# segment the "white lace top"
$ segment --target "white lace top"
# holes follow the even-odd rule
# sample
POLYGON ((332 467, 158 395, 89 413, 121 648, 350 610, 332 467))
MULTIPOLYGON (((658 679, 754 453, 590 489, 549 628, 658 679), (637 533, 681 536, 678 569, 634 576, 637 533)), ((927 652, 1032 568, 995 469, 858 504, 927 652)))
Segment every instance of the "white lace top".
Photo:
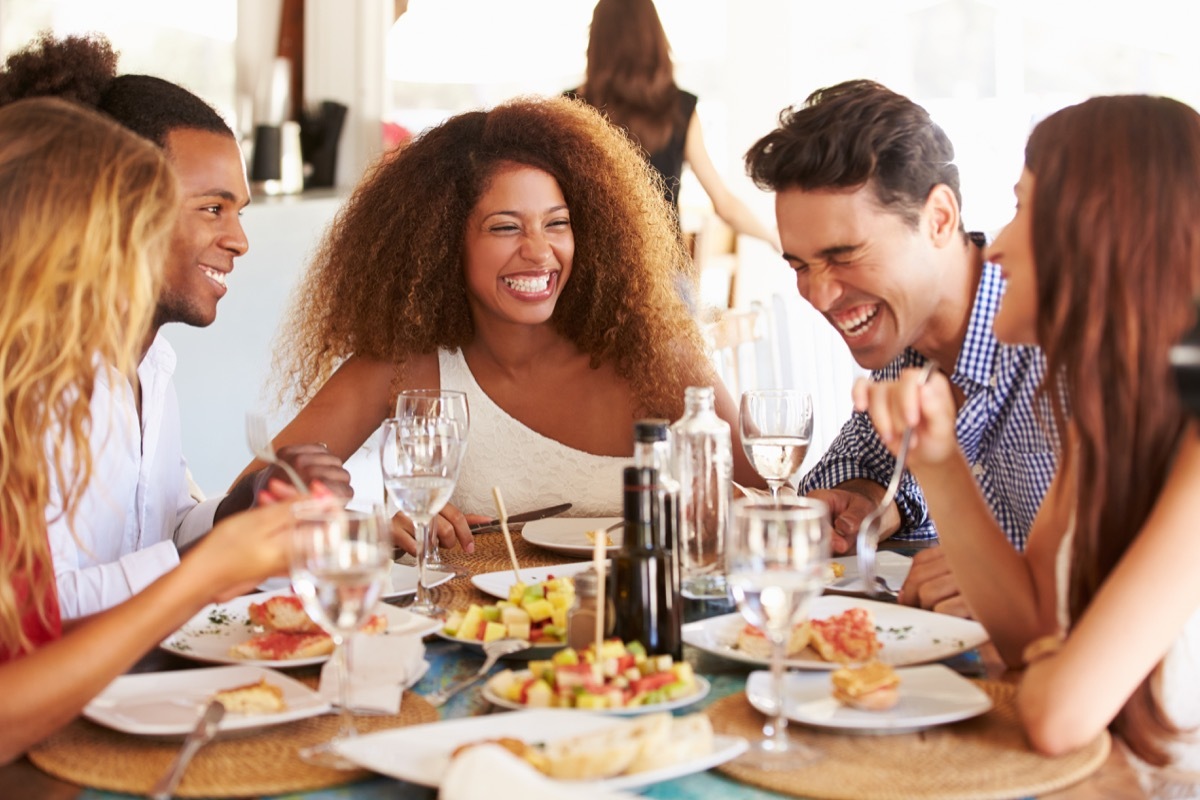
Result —
MULTIPOLYGON (((1168 749, 1174 762, 1163 769, 1152 767, 1126 751, 1147 796, 1156 800, 1179 800, 1183 798, 1200 798, 1200 690, 1197 686, 1197 678, 1200 674, 1200 608, 1191 615, 1166 657, 1157 688, 1159 699, 1171 720, 1185 731, 1182 738, 1172 742, 1168 749)), ((1056 573, 1058 621, 1064 631, 1069 629, 1068 597, 1071 550, 1074 531, 1072 526, 1061 542, 1057 556, 1056 573)))
MULTIPOLYGON (((475 380, 461 351, 439 350, 440 383, 442 389, 464 391, 468 399, 470 426, 468 451, 451 502, 464 512, 496 516, 492 488, 499 485, 509 515, 564 502, 573 503, 567 516, 590 517, 621 516, 622 469, 632 463, 632 458, 596 455, 575 449, 537 433, 509 415, 486 394, 475 380)), ((553 387, 534 387, 543 391, 553 391, 553 387)))

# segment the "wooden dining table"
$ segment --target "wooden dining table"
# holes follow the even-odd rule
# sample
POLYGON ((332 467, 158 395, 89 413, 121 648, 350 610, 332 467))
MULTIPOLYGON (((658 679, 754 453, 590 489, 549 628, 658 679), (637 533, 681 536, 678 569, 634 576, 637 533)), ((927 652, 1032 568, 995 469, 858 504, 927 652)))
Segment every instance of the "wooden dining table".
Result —
MULTIPOLYGON (((0 768, 0 799, 39 798, 46 800, 110 800, 131 796, 80 786, 50 777, 24 758, 0 768)), ((725 797, 753 800, 772 800, 792 796, 746 785, 712 769, 652 785, 641 791, 644 796, 664 800, 725 797)), ((1054 800, 1083 800, 1093 798, 1139 798, 1141 793, 1133 773, 1119 747, 1114 747, 1098 770, 1073 786, 1040 796, 1054 800)), ((700 710, 743 692, 752 667, 685 645, 685 659, 711 683, 711 691, 703 701, 678 713, 700 710)), ((479 668, 482 657, 452 642, 430 636, 425 645, 430 669, 411 691, 422 697, 479 668)), ((380 800, 395 798, 434 798, 436 791, 380 776, 369 776, 347 784, 286 796, 322 800, 380 800)), ((1010 682, 1019 680, 1019 674, 1006 672, 995 650, 988 643, 943 662, 965 676, 1010 682)), ((455 551, 443 553, 448 562, 476 573, 507 563, 507 550, 499 533, 478 536, 474 556, 455 551)), ((438 710, 439 719, 454 719, 497 712, 481 695, 478 685, 452 699, 438 710)), ((470 583, 469 577, 458 577, 433 591, 438 602, 462 608, 466 602, 492 602, 470 583)), ((196 668, 198 663, 158 649, 150 653, 137 664, 134 671, 159 671, 196 668)), ((513 541, 522 566, 545 566, 570 560, 532 546, 516 535, 513 541)), ((685 616, 690 622, 735 610, 727 601, 685 602, 685 616)), ((912 545, 884 543, 891 548, 911 555, 912 545)), ((316 667, 306 667, 291 672, 311 677, 316 674, 316 667)), ((870 737, 863 738, 863 759, 870 759, 870 737)))

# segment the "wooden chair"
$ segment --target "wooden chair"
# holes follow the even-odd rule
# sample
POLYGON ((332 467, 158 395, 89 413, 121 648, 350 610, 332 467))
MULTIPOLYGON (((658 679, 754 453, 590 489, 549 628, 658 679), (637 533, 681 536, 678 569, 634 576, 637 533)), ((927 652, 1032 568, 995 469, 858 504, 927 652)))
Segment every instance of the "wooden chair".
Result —
POLYGON ((712 362, 717 373, 736 400, 745 391, 757 388, 771 388, 777 385, 777 370, 771 341, 772 337, 770 314, 760 302, 754 302, 745 308, 724 311, 704 326, 704 334, 711 351, 712 362))

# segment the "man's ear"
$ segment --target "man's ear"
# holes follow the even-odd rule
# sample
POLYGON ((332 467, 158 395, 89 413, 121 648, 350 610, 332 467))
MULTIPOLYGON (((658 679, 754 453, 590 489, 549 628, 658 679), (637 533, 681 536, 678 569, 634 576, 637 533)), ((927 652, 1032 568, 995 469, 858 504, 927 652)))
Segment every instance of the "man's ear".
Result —
POLYGON ((922 213, 927 225, 927 229, 935 247, 943 247, 955 241, 960 235, 960 218, 958 202, 952 189, 944 184, 937 184, 929 192, 922 213))

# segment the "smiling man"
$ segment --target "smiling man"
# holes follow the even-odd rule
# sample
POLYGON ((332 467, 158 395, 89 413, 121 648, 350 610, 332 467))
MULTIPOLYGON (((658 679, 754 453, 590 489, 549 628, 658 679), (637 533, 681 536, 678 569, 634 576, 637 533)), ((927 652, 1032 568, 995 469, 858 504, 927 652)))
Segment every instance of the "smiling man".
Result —
MULTIPOLYGON (((950 380, 958 407, 957 435, 989 504, 1013 545, 1020 549, 1055 470, 1056 448, 1034 413, 1035 397, 1045 364, 1039 349, 1000 345, 991 326, 1005 284, 997 267, 983 261, 983 235, 966 233, 960 215, 961 197, 952 143, 922 107, 878 84, 859 79, 816 91, 802 107, 784 111, 779 127, 757 142, 745 156, 750 175, 761 188, 775 192, 777 218, 786 264, 795 271, 799 293, 837 329, 859 364, 872 371, 873 380, 894 380, 902 370, 934 359, 950 380)), ((829 502, 834 519, 836 553, 851 552, 861 519, 881 501, 895 461, 865 414, 855 412, 816 467, 801 482, 800 490, 829 502)), ((919 553, 900 600, 963 615, 969 614, 937 548, 919 553)), ((938 537, 918 486, 906 472, 895 501, 883 517, 882 536, 928 541, 938 537)))
MULTIPOLYGON (((241 150, 230 128, 208 104, 182 87, 149 75, 115 75, 117 57, 105 39, 84 37, 42 38, 9 57, 0 76, 0 104, 40 95, 56 95, 95 108, 164 149, 181 187, 179 213, 161 259, 162 279, 157 306, 134 382, 100 368, 92 399, 92 478, 71 520, 61 514, 63 486, 52 486, 48 522, 61 610, 64 620, 91 614, 120 603, 179 563, 179 551, 210 530, 215 520, 252 505, 256 487, 265 484, 267 471, 249 475, 225 497, 202 501, 193 496, 182 449, 179 409, 172 378, 177 356, 159 331, 168 322, 203 327, 213 323, 236 259, 249 248, 239 217, 250 198, 241 150)), ((308 480, 320 479, 339 493, 349 494, 348 476, 338 459, 318 445, 299 445, 281 452, 308 480)))

